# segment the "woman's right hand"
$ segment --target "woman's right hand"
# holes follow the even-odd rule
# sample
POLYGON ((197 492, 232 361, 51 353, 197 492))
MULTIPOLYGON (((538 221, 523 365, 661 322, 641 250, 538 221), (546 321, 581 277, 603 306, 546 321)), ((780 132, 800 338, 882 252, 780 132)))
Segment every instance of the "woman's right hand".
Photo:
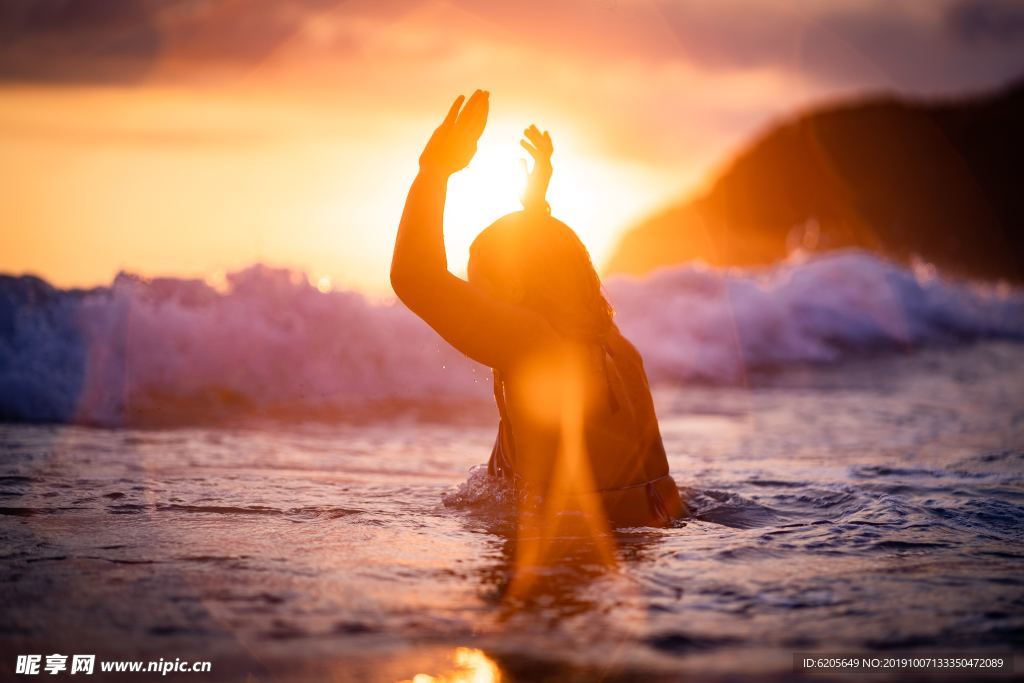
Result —
POLYGON ((474 156, 477 148, 477 143, 485 127, 489 108, 489 92, 476 90, 463 107, 464 96, 457 97, 447 116, 431 137, 420 157, 420 171, 437 172, 447 176, 465 168, 474 156))

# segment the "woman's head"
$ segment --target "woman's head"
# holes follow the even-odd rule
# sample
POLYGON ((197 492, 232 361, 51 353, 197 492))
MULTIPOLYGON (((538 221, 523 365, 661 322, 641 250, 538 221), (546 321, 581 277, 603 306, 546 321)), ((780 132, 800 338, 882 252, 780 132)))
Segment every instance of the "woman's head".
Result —
POLYGON ((575 337, 596 337, 605 334, 613 327, 611 307, 603 295, 600 281, 585 247, 573 230, 560 221, 545 213, 525 211, 509 214, 499 219, 477 236, 470 248, 468 272, 470 282, 504 299, 527 307, 542 315, 558 332, 575 337))

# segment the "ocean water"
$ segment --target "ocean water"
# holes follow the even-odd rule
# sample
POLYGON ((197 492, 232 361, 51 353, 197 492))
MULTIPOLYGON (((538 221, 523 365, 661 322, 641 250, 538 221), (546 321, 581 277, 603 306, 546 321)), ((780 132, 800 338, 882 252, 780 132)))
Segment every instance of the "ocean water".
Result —
MULTIPOLYGON (((301 273, 256 266, 227 276, 227 287, 218 290, 201 281, 171 278, 143 279, 123 273, 107 288, 61 291, 36 278, 0 276, 0 420, 86 423, 112 427, 211 424, 245 416, 269 416, 291 420, 373 418, 396 408, 451 417, 453 404, 477 404, 488 399, 490 372, 459 355, 401 304, 371 301, 356 292, 319 292, 301 273)), ((765 269, 724 271, 698 266, 661 270, 644 279, 616 278, 605 284, 620 327, 642 353, 651 381, 665 385, 745 385, 750 373, 798 365, 831 363, 869 353, 954 345, 989 339, 1024 341, 1024 290, 1003 285, 949 281, 925 266, 908 269, 854 249, 801 258, 765 269)))
POLYGON ((686 268, 610 285, 622 326, 646 355, 671 468, 694 513, 672 528, 615 530, 615 564, 593 562, 592 538, 561 538, 562 555, 539 569, 526 595, 507 591, 516 576, 514 522, 500 489, 475 467, 487 459, 496 426, 485 374, 440 347, 399 309, 345 294, 322 294, 279 272, 252 270, 227 294, 181 281, 147 282, 125 278, 102 292, 59 292, 37 281, 7 280, 0 306, 0 519, 0 661, 10 675, 16 654, 93 653, 100 659, 210 660, 213 673, 181 675, 191 680, 311 681, 486 680, 790 680, 794 651, 1006 652, 1024 643, 1024 300, 1018 290, 955 283, 853 252, 750 274, 686 268))

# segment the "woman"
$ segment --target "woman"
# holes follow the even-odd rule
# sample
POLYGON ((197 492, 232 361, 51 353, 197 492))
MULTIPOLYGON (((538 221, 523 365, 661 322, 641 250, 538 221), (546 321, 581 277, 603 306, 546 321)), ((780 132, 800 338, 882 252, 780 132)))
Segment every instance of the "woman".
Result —
POLYGON ((510 479, 526 498, 543 501, 549 512, 573 509, 601 517, 612 526, 667 526, 685 509, 669 470, 640 353, 619 332, 585 247, 569 227, 550 216, 544 196, 551 173, 551 139, 531 125, 522 144, 536 161, 523 199, 524 211, 505 216, 483 231, 471 245, 467 283, 447 270, 442 224, 448 178, 469 164, 486 123, 489 93, 477 90, 464 105, 461 95, 426 145, 399 225, 390 278, 398 297, 453 346, 471 358, 493 369, 495 397, 500 415, 498 435, 488 468, 493 475, 510 479))

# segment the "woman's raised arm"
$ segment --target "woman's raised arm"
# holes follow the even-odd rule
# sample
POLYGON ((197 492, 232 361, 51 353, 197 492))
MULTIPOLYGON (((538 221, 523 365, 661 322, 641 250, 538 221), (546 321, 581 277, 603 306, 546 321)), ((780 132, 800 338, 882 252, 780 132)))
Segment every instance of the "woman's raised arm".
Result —
POLYGON ((443 216, 449 176, 467 166, 475 153, 477 143, 486 123, 488 108, 488 93, 477 89, 462 108, 463 96, 457 98, 445 119, 431 137, 420 158, 420 171, 409 192, 397 235, 391 270, 391 283, 399 298, 452 345, 473 359, 492 367, 506 367, 550 331, 540 315, 524 308, 501 301, 448 272, 443 235, 443 216))

